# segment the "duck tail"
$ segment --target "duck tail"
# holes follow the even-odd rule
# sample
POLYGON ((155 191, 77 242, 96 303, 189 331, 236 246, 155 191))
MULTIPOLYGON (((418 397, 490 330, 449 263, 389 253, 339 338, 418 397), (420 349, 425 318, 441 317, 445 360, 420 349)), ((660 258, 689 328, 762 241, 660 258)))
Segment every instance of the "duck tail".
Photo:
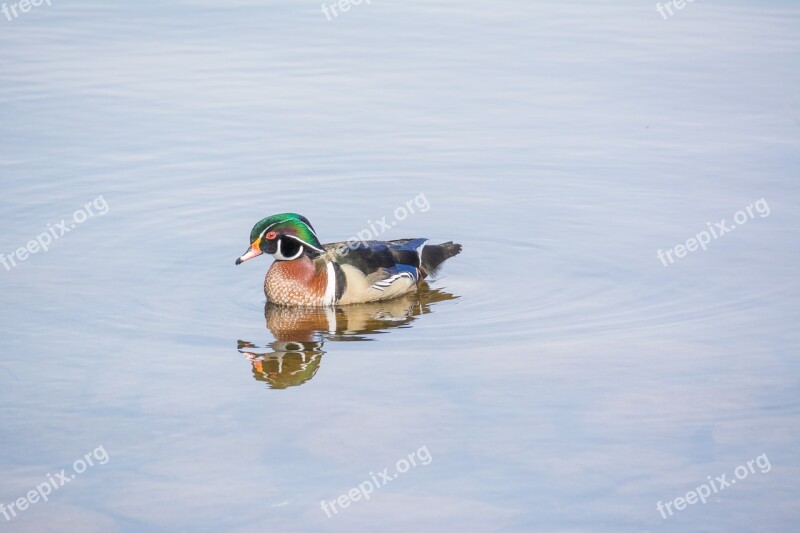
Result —
POLYGON ((420 269, 423 273, 423 277, 435 276, 440 269, 443 263, 448 259, 459 254, 462 250, 462 245, 451 242, 448 242, 436 245, 425 245, 422 249, 420 256, 420 269))

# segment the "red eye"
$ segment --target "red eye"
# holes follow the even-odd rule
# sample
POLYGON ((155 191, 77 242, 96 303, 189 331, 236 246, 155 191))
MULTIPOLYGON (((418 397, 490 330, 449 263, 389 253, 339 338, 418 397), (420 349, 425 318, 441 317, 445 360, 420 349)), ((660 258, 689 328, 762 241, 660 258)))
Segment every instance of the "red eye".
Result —
POLYGON ((265 238, 269 240, 273 240, 277 237, 277 233, 273 231, 269 231, 265 236, 265 238))

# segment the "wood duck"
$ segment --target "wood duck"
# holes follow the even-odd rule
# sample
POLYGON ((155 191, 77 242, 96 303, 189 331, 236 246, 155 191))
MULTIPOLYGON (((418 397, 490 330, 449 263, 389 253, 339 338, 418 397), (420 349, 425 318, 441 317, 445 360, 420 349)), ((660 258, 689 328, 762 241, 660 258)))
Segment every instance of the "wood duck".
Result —
POLYGON ((267 300, 278 305, 318 307, 363 303, 390 299, 415 291, 421 280, 436 273, 445 260, 461 252, 463 246, 451 242, 435 245, 426 244, 427 239, 420 238, 385 241, 355 241, 321 244, 312 225, 305 217, 294 213, 283 213, 264 218, 253 227, 250 236, 250 248, 236 260, 236 265, 265 253, 272 255, 275 260, 266 274, 264 288, 267 300))

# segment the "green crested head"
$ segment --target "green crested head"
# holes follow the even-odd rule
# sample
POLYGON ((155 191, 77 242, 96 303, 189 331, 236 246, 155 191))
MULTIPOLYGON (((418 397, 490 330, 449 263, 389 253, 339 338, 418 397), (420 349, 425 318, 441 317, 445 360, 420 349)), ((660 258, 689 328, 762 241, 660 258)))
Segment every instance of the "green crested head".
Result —
POLYGON ((258 222, 253 228, 250 235, 250 247, 244 255, 237 259, 236 264, 240 263, 264 253, 272 254, 277 260, 289 260, 296 259, 305 253, 317 254, 324 251, 309 220, 297 213, 282 213, 265 218, 258 222))

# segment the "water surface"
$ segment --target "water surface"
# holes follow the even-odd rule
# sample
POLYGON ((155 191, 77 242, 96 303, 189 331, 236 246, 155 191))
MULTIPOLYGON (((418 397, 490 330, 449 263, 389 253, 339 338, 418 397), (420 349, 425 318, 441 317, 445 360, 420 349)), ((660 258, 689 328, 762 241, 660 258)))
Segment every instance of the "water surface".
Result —
POLYGON ((800 433, 797 247, 800 153, 800 9, 792 2, 695 2, 665 21, 649 2, 365 2, 329 22, 316 2, 54 2, 0 23, 0 214, 0 252, 7 256, 100 197, 106 207, 9 270, 0 265, 4 315, 0 327, 0 502, 10 503, 100 445, 110 459, 91 468, 0 527, 13 531, 331 530, 514 531, 790 530, 797 522, 800 433), (234 267, 255 221, 285 210, 308 216, 324 242, 344 240, 383 218, 396 223, 379 238, 428 237, 465 246, 421 296, 362 309, 282 314, 265 305, 262 287, 268 257, 234 267), (655 507, 765 453, 772 467, 664 520, 655 507), (329 517, 321 506, 424 448, 432 458, 329 517), (769 208, 665 268, 657 256, 762 199, 769 208), (397 220, 395 211, 422 194, 430 207, 397 220))

